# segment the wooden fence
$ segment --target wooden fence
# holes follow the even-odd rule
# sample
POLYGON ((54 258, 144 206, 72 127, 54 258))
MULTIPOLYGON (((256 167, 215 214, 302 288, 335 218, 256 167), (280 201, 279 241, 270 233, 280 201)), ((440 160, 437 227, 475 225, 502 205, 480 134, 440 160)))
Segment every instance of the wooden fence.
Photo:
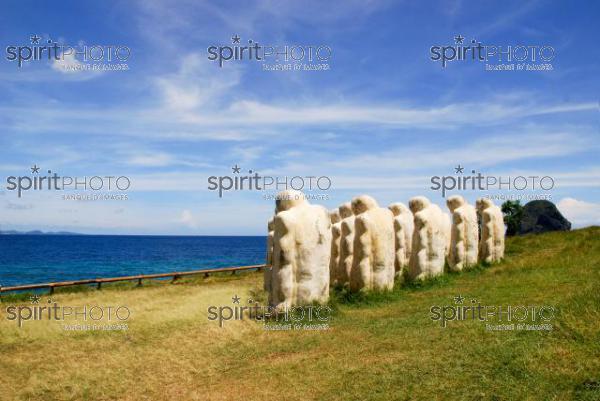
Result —
POLYGON ((218 268, 199 270, 153 274, 129 276, 106 278, 99 278, 82 280, 59 282, 35 284, 14 286, 0 287, 0 293, 15 291, 42 289, 49 289, 50 293, 53 293, 55 288, 82 285, 96 285, 96 289, 101 289, 102 283, 109 283, 125 281, 137 281, 138 285, 142 285, 142 280, 147 279, 158 279, 171 277, 173 282, 179 278, 185 276, 197 275, 202 274, 208 278, 210 274, 219 273, 225 273, 229 272, 235 274, 240 271, 255 270, 259 271, 267 266, 263 264, 261 265, 256 265, 218 268))

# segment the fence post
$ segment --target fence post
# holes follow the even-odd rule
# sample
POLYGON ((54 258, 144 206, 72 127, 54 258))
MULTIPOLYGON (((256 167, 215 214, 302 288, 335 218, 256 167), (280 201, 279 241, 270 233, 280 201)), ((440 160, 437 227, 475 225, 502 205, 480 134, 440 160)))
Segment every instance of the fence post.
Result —
MULTIPOLYGON (((8 287, 0 285, 0 301, 4 292, 15 291, 23 291, 27 290, 48 288, 48 295, 54 294, 56 287, 66 287, 84 285, 96 285, 97 290, 101 290, 103 282, 109 282, 107 283, 126 281, 128 282, 137 280, 137 287, 142 286, 143 279, 147 278, 151 279, 158 278, 168 278, 169 274, 160 274, 159 277, 152 277, 152 275, 146 275, 140 274, 136 276, 132 276, 105 278, 100 278, 84 280, 61 282, 45 283, 8 287)), ((237 275, 238 271, 244 271, 256 268, 259 272, 264 269, 266 265, 253 265, 251 266, 244 266, 209 269, 209 271, 198 270, 189 272, 183 275, 192 274, 202 274, 205 279, 210 277, 211 273, 220 273, 224 274, 229 271, 233 275, 237 275)), ((182 278, 181 274, 172 273, 172 283, 182 278)))

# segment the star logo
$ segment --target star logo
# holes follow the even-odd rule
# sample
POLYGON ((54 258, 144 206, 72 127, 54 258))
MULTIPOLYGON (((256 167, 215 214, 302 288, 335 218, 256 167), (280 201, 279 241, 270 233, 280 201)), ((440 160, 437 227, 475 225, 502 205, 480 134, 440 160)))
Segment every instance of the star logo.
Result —
POLYGON ((463 37, 459 34, 460 35, 458 35, 454 37, 456 45, 457 44, 463 44, 463 42, 465 38, 463 37))
POLYGON ((239 44, 241 39, 237 34, 235 35, 231 38, 232 40, 232 44, 237 44, 235 43, 239 44))
POLYGON ((241 298, 237 296, 237 293, 233 298, 232 296, 232 300, 234 304, 240 304, 240 300, 241 298))
POLYGON ((31 167, 32 175, 33 173, 38 174, 39 172, 40 167, 38 167, 38 166, 34 164, 35 165, 31 167))
POLYGON ((458 174, 463 174, 464 172, 464 167, 459 164, 459 166, 458 164, 456 168, 455 166, 455 173, 458 174))
POLYGON ((232 170, 234 174, 239 174, 241 169, 241 167, 240 167, 236 164, 233 168, 232 166, 232 170))
POLYGON ((454 297, 454 302, 457 304, 462 304, 464 300, 464 297, 462 295, 458 295, 454 297))
POLYGON ((36 35, 38 34, 35 34, 30 37, 31 44, 39 44, 40 39, 42 38, 36 35))
POLYGON ((32 304, 39 304, 40 300, 41 299, 39 295, 35 294, 29 297, 29 298, 32 304))
POLYGON ((471 299, 471 301, 473 304, 477 303, 477 300, 475 299, 471 299))

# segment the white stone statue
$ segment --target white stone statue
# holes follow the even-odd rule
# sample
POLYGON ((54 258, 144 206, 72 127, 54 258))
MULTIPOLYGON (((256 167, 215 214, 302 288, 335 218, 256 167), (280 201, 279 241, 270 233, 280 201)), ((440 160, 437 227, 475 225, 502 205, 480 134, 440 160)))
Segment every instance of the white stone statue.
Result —
POLYGON ((338 274, 340 259, 340 251, 341 229, 341 217, 338 209, 334 209, 329 213, 332 225, 332 233, 331 254, 329 270, 330 272, 330 285, 336 285, 338 281, 338 274))
POLYGON ((452 222, 450 247, 447 259, 449 267, 452 271, 460 271, 466 268, 477 264, 478 260, 478 249, 479 233, 477 215, 475 207, 467 203, 462 196, 456 195, 448 198, 446 203, 452 214, 452 222))
POLYGON ((350 287, 351 291, 368 290, 389 290, 393 289, 395 272, 394 265, 394 240, 393 217, 392 213, 389 209, 379 207, 376 201, 371 196, 363 195, 352 199, 352 209, 355 216, 354 257, 350 278, 350 287))
POLYGON ((395 236, 395 272, 396 276, 402 278, 409 263, 411 252, 413 229, 414 231, 414 224, 412 212, 403 203, 397 202, 389 205, 388 208, 392 211, 395 236))
POLYGON ((409 207, 413 214, 414 218, 414 229, 412 241, 411 257, 409 264, 409 279, 418 280, 441 275, 444 271, 446 250, 448 249, 448 226, 447 215, 437 205, 433 204, 426 198, 422 196, 413 197, 409 202, 409 207))
POLYGON ((274 231, 274 218, 271 218, 268 222, 267 248, 266 262, 266 266, 263 273, 264 283, 264 290, 270 294, 271 294, 271 288, 272 266, 273 253, 274 231))
POLYGON ((343 285, 349 283, 353 260, 354 234, 354 221, 355 219, 350 202, 347 202, 339 207, 339 211, 341 219, 340 257, 337 276, 337 285, 343 285))
POLYGON ((329 269, 331 246, 331 222, 328 212, 324 207, 309 204, 302 192, 287 190, 277 195, 276 207, 277 213, 274 220, 274 239, 272 285, 272 305, 278 310, 297 305, 309 304, 314 302, 327 303, 329 295, 329 269))
POLYGON ((451 241, 451 235, 452 219, 450 215, 446 212, 442 210, 443 220, 444 235, 446 239, 445 253, 446 259, 448 256, 450 251, 451 241))
POLYGON ((505 241, 505 228, 501 209, 497 206, 488 198, 481 198, 476 201, 476 207, 481 220, 481 239, 479 245, 479 261, 489 263, 498 262, 504 257, 505 241))

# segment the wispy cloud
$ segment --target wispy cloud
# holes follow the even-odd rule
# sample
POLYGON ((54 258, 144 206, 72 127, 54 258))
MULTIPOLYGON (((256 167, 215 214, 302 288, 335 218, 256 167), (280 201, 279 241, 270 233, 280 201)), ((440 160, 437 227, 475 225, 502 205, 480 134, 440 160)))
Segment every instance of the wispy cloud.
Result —
POLYGON ((557 205, 558 208, 562 213, 572 224, 573 228, 582 227, 592 225, 600 225, 600 203, 587 202, 568 197, 560 200, 557 205))
POLYGON ((170 155, 165 153, 153 153, 151 154, 138 154, 134 155, 129 158, 128 163, 133 165, 142 166, 156 167, 167 166, 173 163, 174 158, 170 155))
POLYGON ((167 110, 135 108, 128 110, 96 110, 74 106, 50 106, 36 113, 36 121, 31 121, 28 108, 11 106, 0 107, 0 112, 10 114, 13 121, 6 129, 21 132, 105 132, 108 128, 114 135, 157 137, 162 137, 181 140, 199 138, 219 140, 234 140, 256 138, 257 134, 271 136, 277 133, 267 128, 275 129, 288 124, 295 128, 322 125, 328 126, 354 124, 398 127, 408 129, 433 129, 456 130, 463 127, 485 127, 513 122, 531 117, 583 112, 598 112, 598 103, 533 104, 529 99, 508 104, 501 101, 483 100, 478 103, 454 103, 428 108, 382 105, 325 105, 321 106, 295 105, 275 105, 247 100, 234 102, 228 107, 212 110, 204 106, 210 99, 211 107, 222 102, 216 93, 226 90, 228 84, 215 83, 205 88, 201 83, 188 85, 159 80, 167 110))
POLYGON ((239 83, 240 73, 238 69, 230 68, 217 74, 208 70, 208 63, 197 53, 193 53, 184 57, 177 73, 155 78, 155 83, 161 92, 164 106, 174 113, 179 116, 186 116, 185 112, 193 110, 215 108, 228 92, 239 83))
MULTIPOLYGON (((546 132, 535 132, 529 131, 525 134, 506 134, 501 130, 480 139, 465 138, 456 140, 449 140, 432 143, 426 141, 386 150, 371 154, 363 152, 355 156, 345 157, 338 157, 318 162, 318 168, 322 171, 344 171, 358 174, 367 172, 384 170, 389 172, 406 171, 421 171, 456 163, 481 167, 488 167, 511 161, 531 160, 571 155, 600 148, 593 134, 588 134, 569 132, 552 132, 548 127, 546 132)), ((293 162, 288 165, 288 169, 301 168, 301 164, 293 162)), ((305 154, 298 159, 305 159, 309 156, 305 154)))

